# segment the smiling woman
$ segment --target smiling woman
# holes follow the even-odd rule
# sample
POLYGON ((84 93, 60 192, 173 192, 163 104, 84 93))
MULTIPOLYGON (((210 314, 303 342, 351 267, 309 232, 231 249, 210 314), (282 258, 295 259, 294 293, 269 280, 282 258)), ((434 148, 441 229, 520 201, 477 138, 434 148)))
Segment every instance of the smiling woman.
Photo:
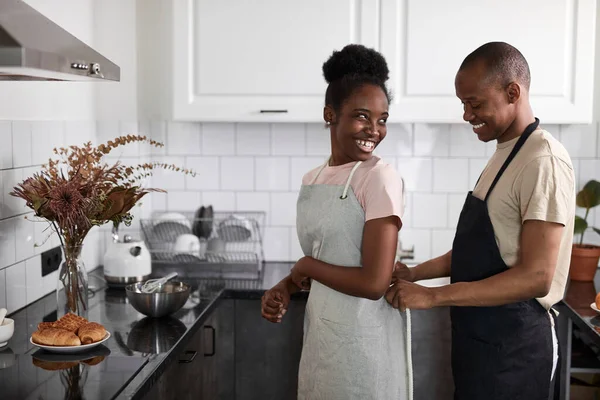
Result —
POLYGON ((387 134, 389 94, 385 84, 388 78, 388 69, 385 59, 377 52, 360 45, 349 45, 336 52, 323 64, 324 77, 328 83, 323 114, 331 139, 331 154, 327 162, 304 175, 297 205, 297 228, 299 241, 305 256, 297 262, 289 276, 263 295, 262 316, 272 322, 280 322, 287 309, 290 293, 311 287, 306 309, 303 348, 299 369, 298 399, 410 399, 407 377, 405 342, 405 315, 392 308, 383 297, 390 284, 396 253, 398 235, 404 210, 402 181, 394 168, 372 153, 387 134))

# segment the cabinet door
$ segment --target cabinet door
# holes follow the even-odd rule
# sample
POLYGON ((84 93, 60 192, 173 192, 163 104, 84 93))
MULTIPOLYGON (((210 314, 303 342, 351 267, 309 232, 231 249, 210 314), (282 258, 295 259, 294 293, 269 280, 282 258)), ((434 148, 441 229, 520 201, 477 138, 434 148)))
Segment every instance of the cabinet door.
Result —
POLYGON ((348 43, 361 43, 373 47, 378 47, 378 0, 306 0, 302 1, 288 0, 241 1, 235 0, 174 0, 174 12, 173 119, 178 120, 230 121, 322 121, 322 111, 326 84, 322 75, 322 65, 335 49, 339 50, 348 43))
POLYGON ((390 121, 431 122, 462 122, 462 106, 455 96, 454 79, 461 62, 472 51, 488 41, 504 41, 517 47, 528 61, 531 71, 531 102, 535 114, 544 123, 590 123, 593 115, 594 46, 596 11, 596 0, 515 0, 493 1, 469 0, 442 1, 434 0, 381 0, 381 50, 390 66, 390 85, 395 96, 390 115, 390 121))
POLYGON ((288 310, 281 323, 277 324, 271 323, 262 318, 260 300, 236 300, 235 311, 235 375, 236 400, 289 399, 295 399, 297 395, 297 386, 298 370, 302 347, 303 335, 303 324, 306 301, 297 300, 291 301, 288 310))

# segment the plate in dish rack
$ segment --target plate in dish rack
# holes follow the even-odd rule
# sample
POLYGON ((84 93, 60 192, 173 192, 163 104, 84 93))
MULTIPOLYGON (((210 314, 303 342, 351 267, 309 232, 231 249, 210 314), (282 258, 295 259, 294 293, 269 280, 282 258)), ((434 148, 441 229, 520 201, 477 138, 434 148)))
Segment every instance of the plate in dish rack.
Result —
POLYGON ((64 354, 68 354, 79 353, 87 351, 101 344, 106 341, 111 337, 110 332, 107 331, 105 336, 102 340, 90 344, 75 346, 50 346, 38 344, 34 342, 30 336, 30 343, 35 346, 39 348, 43 349, 49 352, 64 354))

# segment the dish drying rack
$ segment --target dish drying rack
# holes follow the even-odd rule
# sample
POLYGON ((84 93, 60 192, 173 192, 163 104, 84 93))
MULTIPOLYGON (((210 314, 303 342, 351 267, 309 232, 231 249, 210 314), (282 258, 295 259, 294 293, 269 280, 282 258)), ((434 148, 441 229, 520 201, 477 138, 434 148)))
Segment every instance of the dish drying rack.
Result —
POLYGON ((262 272, 264 261, 263 241, 266 213, 258 211, 214 211, 211 217, 198 217, 198 213, 170 211, 153 214, 152 218, 141 219, 140 224, 144 241, 148 247, 153 263, 166 264, 180 270, 187 275, 194 275, 199 272, 206 276, 216 277, 243 278, 249 273, 255 276, 262 272), (189 235, 196 236, 197 241, 189 235))

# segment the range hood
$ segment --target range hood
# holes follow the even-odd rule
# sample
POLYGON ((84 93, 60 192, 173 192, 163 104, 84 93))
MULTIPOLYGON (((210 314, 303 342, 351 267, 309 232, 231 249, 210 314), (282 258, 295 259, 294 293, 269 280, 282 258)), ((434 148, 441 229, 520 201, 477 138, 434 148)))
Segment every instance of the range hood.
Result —
POLYGON ((12 80, 19 81, 88 81, 105 80, 120 81, 120 68, 114 63, 62 28, 35 9, 21 0, 0 0, 0 81, 12 80))

